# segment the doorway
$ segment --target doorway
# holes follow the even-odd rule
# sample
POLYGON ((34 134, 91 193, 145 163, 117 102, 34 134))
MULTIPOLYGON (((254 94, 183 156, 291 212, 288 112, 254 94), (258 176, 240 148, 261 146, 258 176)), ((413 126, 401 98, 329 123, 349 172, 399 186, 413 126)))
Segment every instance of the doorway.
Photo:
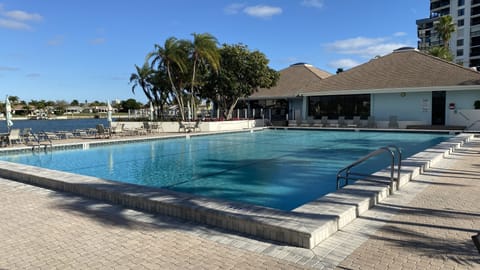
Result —
POLYGON ((445 125, 446 103, 446 92, 444 91, 433 91, 432 94, 432 125, 445 125))

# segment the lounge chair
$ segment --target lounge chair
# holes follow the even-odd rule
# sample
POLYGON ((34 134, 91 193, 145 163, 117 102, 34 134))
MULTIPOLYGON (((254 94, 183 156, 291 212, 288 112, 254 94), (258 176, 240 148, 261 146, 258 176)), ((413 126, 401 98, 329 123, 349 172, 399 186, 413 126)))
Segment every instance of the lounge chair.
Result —
POLYGON ((367 127, 370 128, 375 128, 377 127, 376 123, 375 118, 374 116, 369 116, 367 122, 367 127))
POLYGON ((322 116, 321 119, 321 125, 322 127, 326 127, 330 126, 329 122, 328 121, 328 116, 322 116))
POLYGON ((388 128, 399 128, 399 125, 397 120, 397 116, 390 116, 389 119, 388 128))
POLYGON ((110 135, 108 131, 107 131, 103 125, 104 124, 99 124, 97 125, 96 126, 96 132, 95 137, 102 138, 108 138, 110 135))
POLYGON ((346 124, 345 117, 343 116, 339 116, 338 121, 338 126, 341 127, 347 127, 347 122, 346 124))
POLYGON ((193 132, 194 132, 198 129, 199 132, 200 130, 200 120, 198 120, 194 123, 196 124, 192 127, 193 132))
POLYGON ((179 123, 179 128, 178 132, 181 132, 182 128, 184 132, 187 132, 187 128, 185 123, 181 121, 177 122, 179 123))
POLYGON ((354 116, 353 119, 353 126, 355 127, 359 127, 363 126, 361 124, 360 116, 354 116))
POLYGON ((8 136, 8 141, 9 145, 11 145, 15 143, 22 143, 22 138, 20 134, 20 129, 11 129, 8 136))
POLYGON ((152 133, 158 133, 163 132, 163 129, 161 123, 157 122, 155 122, 150 124, 150 129, 152 133))
POLYGON ((112 131, 111 129, 111 134, 119 135, 123 135, 124 133, 124 124, 123 124, 118 123, 114 125, 112 131))
POLYGON ((308 117, 307 122, 307 126, 311 127, 314 126, 314 118, 312 117, 308 117))

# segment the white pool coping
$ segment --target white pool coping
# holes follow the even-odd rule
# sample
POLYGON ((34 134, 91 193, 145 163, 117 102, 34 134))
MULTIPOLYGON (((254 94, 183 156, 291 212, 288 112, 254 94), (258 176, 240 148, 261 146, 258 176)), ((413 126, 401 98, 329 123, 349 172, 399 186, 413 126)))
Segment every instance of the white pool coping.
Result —
MULTIPOLYGON (((0 161, 0 177, 47 188, 76 194, 139 210, 166 215, 214 226, 251 236, 295 246, 311 249, 382 200, 390 194, 389 184, 360 180, 337 191, 328 194, 291 211, 286 211, 229 201, 209 198, 167 190, 111 181, 99 178, 64 172, 3 161, 0 161)), ((472 138, 474 134, 460 134, 448 140, 403 160, 401 175, 399 183, 400 188, 425 169, 431 166, 472 138)), ((390 174, 389 170, 386 168, 373 175, 384 176, 390 174)))

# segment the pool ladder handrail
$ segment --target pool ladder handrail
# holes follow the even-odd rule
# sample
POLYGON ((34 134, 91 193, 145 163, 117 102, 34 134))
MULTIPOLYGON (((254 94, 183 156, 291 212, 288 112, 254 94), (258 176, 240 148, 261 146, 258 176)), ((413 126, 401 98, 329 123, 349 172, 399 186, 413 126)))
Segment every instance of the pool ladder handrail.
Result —
POLYGON ((399 184, 401 167, 402 163, 402 154, 401 150, 398 146, 394 145, 387 145, 376 150, 361 158, 340 170, 338 171, 337 176, 337 190, 341 188, 340 185, 340 180, 343 179, 345 180, 345 184, 341 187, 348 185, 349 181, 349 175, 364 176, 370 176, 366 174, 355 173, 351 172, 352 168, 362 163, 375 156, 385 153, 389 153, 391 157, 390 172, 390 190, 392 194, 394 191, 394 183, 397 179, 397 189, 399 189, 399 184), (394 176, 395 172, 395 158, 396 156, 398 161, 397 164, 397 177, 394 176))

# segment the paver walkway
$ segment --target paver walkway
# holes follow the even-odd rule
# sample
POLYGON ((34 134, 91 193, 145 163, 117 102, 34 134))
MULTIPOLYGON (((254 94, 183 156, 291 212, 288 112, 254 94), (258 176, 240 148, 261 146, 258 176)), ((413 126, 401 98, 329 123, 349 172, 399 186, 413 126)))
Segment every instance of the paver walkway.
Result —
POLYGON ((141 222, 131 217, 128 213, 135 215, 135 211, 128 210, 96 201, 42 189, 1 179, 0 184, 1 201, 0 206, 0 269, 209 269, 305 269, 283 260, 222 244, 186 233, 178 221, 164 217, 164 221, 156 224, 141 222))
POLYGON ((338 269, 480 269, 480 256, 471 239, 472 235, 480 232, 480 140, 476 138, 436 165, 407 185, 406 194, 409 190, 424 189, 406 205, 397 204, 394 197, 377 206, 364 217, 358 219, 354 223, 368 222, 371 227, 377 223, 384 224, 375 233, 365 233, 369 239, 361 245, 339 265, 338 269), (382 217, 381 213, 386 214, 393 211, 398 213, 389 220, 382 217))
POLYGON ((309 250, 263 242, 166 217, 149 215, 77 196, 52 191, 7 180, 0 178, 0 269, 227 269, 332 269, 480 269, 480 255, 476 250, 470 237, 480 230, 480 138, 475 139, 433 167, 377 206, 313 249, 309 250))

